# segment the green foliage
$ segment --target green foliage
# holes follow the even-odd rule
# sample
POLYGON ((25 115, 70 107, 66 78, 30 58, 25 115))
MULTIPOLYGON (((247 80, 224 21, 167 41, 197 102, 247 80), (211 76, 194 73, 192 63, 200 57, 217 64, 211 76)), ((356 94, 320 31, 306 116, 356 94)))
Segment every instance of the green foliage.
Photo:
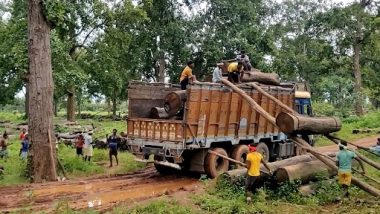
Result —
MULTIPOLYGON (((187 214, 194 213, 188 208, 182 205, 181 205, 175 201, 171 200, 160 200, 147 204, 149 205, 142 205, 138 206, 135 208, 128 210, 128 213, 133 214, 149 214, 153 213, 162 214, 187 214)), ((118 208, 114 208, 112 212, 115 213, 119 214, 126 213, 125 208, 119 207, 118 208)))
POLYGON ((324 102, 320 102, 316 101, 317 102, 313 102, 312 107, 313 105, 313 111, 316 117, 317 116, 335 116, 338 110, 332 105, 328 103, 324 102))

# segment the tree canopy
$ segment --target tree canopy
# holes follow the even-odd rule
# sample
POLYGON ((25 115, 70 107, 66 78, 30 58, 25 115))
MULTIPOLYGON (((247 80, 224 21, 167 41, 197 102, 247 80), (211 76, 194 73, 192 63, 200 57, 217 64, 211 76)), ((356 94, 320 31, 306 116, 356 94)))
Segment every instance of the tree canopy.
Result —
MULTIPOLYGON (((206 78, 218 62, 224 59, 234 58, 238 51, 245 50, 250 57, 255 68, 279 73, 283 81, 307 81, 311 85, 313 101, 327 103, 344 112, 343 116, 354 113, 361 114, 358 108, 369 100, 373 107, 378 108, 380 101, 379 71, 380 67, 380 9, 379 2, 374 0, 356 0, 342 5, 325 1, 311 0, 282 1, 240 0, 233 1, 221 0, 140 0, 136 1, 128 0, 115 1, 89 0, 80 1, 44 0, 44 12, 52 28, 52 58, 55 87, 54 99, 56 104, 67 101, 68 92, 77 94, 78 106, 83 95, 104 97, 114 103, 114 112, 119 101, 126 99, 126 89, 130 80, 178 82, 180 73, 188 60, 195 61, 194 73, 201 79, 206 78)), ((26 85, 23 79, 28 69, 27 51, 26 10, 25 0, 14 0, 6 4, 1 4, 0 39, 0 105, 10 103, 18 92, 26 85)))

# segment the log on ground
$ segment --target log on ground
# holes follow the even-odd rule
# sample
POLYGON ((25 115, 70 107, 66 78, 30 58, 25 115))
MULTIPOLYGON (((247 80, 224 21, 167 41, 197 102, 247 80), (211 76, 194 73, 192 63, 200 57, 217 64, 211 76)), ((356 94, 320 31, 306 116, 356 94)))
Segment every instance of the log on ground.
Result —
POLYGON ((151 118, 154 119, 165 119, 169 118, 169 116, 167 112, 166 112, 164 108, 157 107, 153 107, 151 110, 151 118))
POLYGON ((244 73, 242 78, 242 82, 256 82, 264 84, 273 85, 280 85, 279 75, 275 73, 269 73, 250 71, 252 72, 246 72, 244 73))
POLYGON ((293 115, 289 113, 283 112, 277 116, 276 121, 277 125, 281 131, 287 134, 326 134, 338 131, 341 129, 341 122, 338 118, 334 117, 312 117, 300 115, 293 115))
POLYGON ((305 162, 287 166, 281 167, 276 170, 274 174, 274 178, 277 183, 282 183, 288 181, 300 180, 303 182, 301 183, 306 183, 314 179, 318 176, 324 176, 329 177, 337 175, 335 170, 328 169, 328 168, 325 164, 318 160, 314 160, 316 161, 305 162))
POLYGON ((177 113, 183 108, 183 104, 186 100, 186 90, 179 90, 181 91, 176 91, 168 93, 165 97, 164 110, 168 113, 168 117, 174 116, 177 113))

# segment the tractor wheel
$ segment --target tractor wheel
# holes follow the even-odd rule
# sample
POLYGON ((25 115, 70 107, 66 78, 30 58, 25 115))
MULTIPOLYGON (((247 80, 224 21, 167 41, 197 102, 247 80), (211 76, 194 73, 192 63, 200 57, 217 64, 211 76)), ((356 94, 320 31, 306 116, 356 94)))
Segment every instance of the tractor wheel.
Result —
POLYGON ((268 162, 270 158, 269 148, 268 147, 265 143, 262 142, 258 144, 256 148, 257 150, 257 152, 261 153, 263 157, 264 160, 268 162))
MULTIPOLYGON (((244 163, 245 163, 248 152, 249 154, 249 149, 247 145, 237 145, 233 147, 231 154, 231 158, 241 162, 244 163)), ((243 168, 244 167, 238 164, 232 164, 232 165, 235 169, 239 168, 243 168)))
MULTIPOLYGON (((229 161, 218 156, 214 154, 208 153, 205 159, 204 166, 205 171, 208 176, 212 178, 214 178, 228 170, 229 165, 229 161)), ((229 156, 228 155, 225 149, 221 148, 213 148, 211 150, 222 155, 227 156, 229 156)))

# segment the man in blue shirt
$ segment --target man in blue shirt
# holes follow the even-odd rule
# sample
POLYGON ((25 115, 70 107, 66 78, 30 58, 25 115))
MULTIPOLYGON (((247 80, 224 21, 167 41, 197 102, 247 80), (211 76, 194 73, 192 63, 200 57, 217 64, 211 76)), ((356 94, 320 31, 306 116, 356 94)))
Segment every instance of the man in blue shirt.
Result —
POLYGON ((24 138, 22 141, 21 156, 21 159, 24 160, 28 157, 27 156, 29 148, 29 138, 27 134, 24 136, 24 138))
POLYGON ((363 173, 365 173, 363 165, 360 159, 358 159, 356 154, 353 152, 346 149, 347 144, 343 143, 338 145, 340 150, 337 155, 337 159, 336 163, 338 167, 338 183, 342 186, 343 190, 343 197, 347 197, 349 196, 348 187, 349 187, 351 183, 352 173, 351 174, 352 163, 353 159, 357 159, 359 162, 363 170, 363 173))
POLYGON ((118 166, 118 156, 117 158, 118 153, 117 149, 117 145, 120 140, 120 138, 117 134, 117 130, 115 129, 113 129, 113 132, 111 136, 107 139, 109 146, 109 151, 110 167, 114 166, 113 165, 112 160, 112 156, 115 156, 116 162, 118 166))

